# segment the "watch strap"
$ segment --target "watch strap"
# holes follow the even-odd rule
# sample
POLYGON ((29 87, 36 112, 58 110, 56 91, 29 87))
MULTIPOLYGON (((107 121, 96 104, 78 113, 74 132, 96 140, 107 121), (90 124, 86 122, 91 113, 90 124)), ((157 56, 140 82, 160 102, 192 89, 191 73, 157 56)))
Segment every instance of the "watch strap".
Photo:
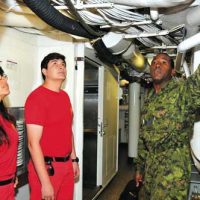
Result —
POLYGON ((74 162, 78 162, 77 163, 79 162, 79 158, 77 156, 75 159, 71 159, 73 163, 74 162))

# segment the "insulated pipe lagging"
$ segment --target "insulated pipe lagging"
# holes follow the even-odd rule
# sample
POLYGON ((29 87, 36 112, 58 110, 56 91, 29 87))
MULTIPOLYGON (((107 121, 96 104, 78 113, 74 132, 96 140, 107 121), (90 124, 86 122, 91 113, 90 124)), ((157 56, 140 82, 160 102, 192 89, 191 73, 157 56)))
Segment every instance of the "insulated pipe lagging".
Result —
POLYGON ((65 16, 55 9, 50 3, 50 1, 46 0, 24 0, 24 2, 34 13, 48 24, 57 29, 64 32, 75 35, 87 38, 92 39, 96 38, 96 36, 90 34, 82 27, 80 23, 65 16))
POLYGON ((177 49, 178 53, 183 53, 189 49, 194 48, 192 47, 196 47, 195 46, 200 44, 200 32, 195 35, 185 40, 178 45, 177 49))

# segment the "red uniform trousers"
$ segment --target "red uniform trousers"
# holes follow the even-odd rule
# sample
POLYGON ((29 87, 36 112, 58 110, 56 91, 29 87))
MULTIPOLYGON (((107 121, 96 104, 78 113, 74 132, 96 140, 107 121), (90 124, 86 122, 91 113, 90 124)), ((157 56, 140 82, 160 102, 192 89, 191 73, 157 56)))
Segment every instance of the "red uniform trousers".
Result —
POLYGON ((13 200, 15 199, 14 184, 15 183, 11 183, 6 185, 0 186, 0 200, 13 200))
MULTIPOLYGON (((74 186, 74 174, 71 160, 64 162, 52 162, 52 165, 54 169, 54 174, 53 176, 49 176, 54 189, 55 199, 56 200, 73 200, 74 186)), ((41 200, 41 184, 35 170, 33 165, 31 161, 28 166, 28 170, 29 172, 28 177, 30 189, 30 200, 41 200)))

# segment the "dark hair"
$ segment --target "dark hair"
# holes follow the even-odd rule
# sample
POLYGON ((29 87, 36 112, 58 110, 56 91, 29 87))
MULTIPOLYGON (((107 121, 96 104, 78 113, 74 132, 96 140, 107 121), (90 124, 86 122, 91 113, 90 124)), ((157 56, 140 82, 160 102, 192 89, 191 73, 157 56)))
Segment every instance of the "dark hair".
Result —
POLYGON ((0 75, 3 76, 4 72, 5 71, 1 68, 3 67, 0 67, 0 75))
POLYGON ((166 53, 159 53, 154 57, 157 57, 159 55, 164 55, 168 57, 169 59, 170 65, 173 70, 174 68, 174 61, 172 57, 171 57, 166 53))
MULTIPOLYGON (((62 59, 66 65, 65 58, 65 56, 61 54, 54 52, 55 53, 51 53, 44 57, 41 63, 41 72, 43 68, 47 69, 48 64, 50 60, 57 59, 62 59)), ((43 73, 42 72, 42 76, 45 81, 45 77, 43 73)))
MULTIPOLYGON (((3 101, 0 101, 0 115, 5 119, 9 121, 15 126, 16 126, 15 118, 11 115, 8 113, 7 109, 4 105, 3 101)), ((8 136, 6 132, 0 123, 0 144, 1 146, 4 142, 5 143, 9 144, 9 140, 8 136)), ((4 73, 3 69, 0 66, 0 75, 2 76, 4 73)))

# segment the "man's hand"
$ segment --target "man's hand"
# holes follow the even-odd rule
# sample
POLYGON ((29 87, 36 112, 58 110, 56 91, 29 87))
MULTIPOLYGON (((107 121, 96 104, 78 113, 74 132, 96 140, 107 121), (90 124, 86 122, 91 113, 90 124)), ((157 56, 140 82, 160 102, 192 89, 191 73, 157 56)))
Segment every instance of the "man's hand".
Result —
POLYGON ((143 177, 141 173, 137 171, 135 176, 136 186, 136 187, 140 187, 139 186, 143 181, 143 177))
POLYGON ((51 184, 45 184, 43 185, 42 186, 42 192, 41 190, 42 194, 42 199, 47 200, 54 200, 55 199, 53 187, 51 184))
POLYGON ((73 166, 74 175, 75 183, 78 179, 80 174, 79 165, 77 162, 72 162, 73 166))

